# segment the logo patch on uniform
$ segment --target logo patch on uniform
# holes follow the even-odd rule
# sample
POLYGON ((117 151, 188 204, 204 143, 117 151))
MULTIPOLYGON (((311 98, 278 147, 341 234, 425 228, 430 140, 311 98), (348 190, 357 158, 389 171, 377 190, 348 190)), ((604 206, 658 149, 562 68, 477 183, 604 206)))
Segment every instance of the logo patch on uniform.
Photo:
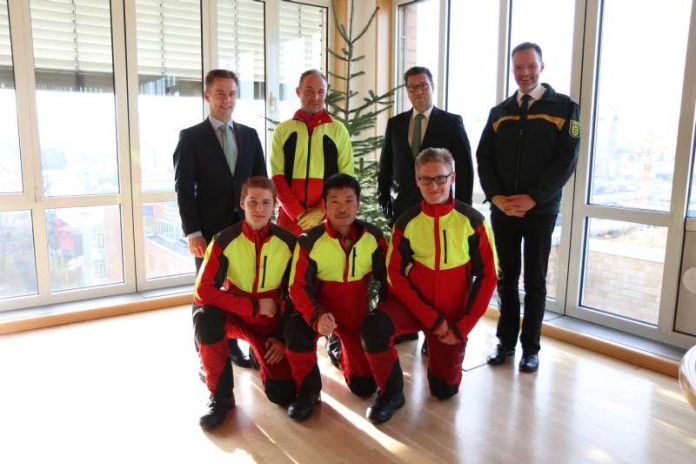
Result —
POLYGON ((579 138, 580 136, 580 125, 579 121, 574 120, 570 120, 569 131, 570 136, 574 138, 579 138))

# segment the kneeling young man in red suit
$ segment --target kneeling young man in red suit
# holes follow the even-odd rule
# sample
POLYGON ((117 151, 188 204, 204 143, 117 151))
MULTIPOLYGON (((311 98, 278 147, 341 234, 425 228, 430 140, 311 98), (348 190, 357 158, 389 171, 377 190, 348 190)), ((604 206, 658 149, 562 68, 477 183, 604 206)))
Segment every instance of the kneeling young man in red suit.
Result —
POLYGON ((376 391, 376 385, 361 342, 360 330, 369 309, 370 299, 368 288, 372 279, 379 281, 382 295, 386 289, 385 266, 386 240, 379 229, 356 218, 360 204, 360 187, 355 177, 341 173, 330 176, 324 183, 322 196, 326 207, 327 220, 302 234, 295 249, 291 274, 289 291, 292 304, 296 311, 288 317, 285 331, 286 351, 298 393, 297 398, 288 408, 288 415, 299 422, 310 417, 319 399, 322 383, 317 363, 316 342, 319 337, 337 333, 342 347, 339 361, 346 383, 352 392, 361 397, 368 397, 376 391))
POLYGON ((422 330, 425 334, 429 352, 428 363, 428 378, 431 394, 440 399, 446 399, 457 394, 462 375, 462 366, 468 334, 486 310, 497 281, 495 249, 492 233, 487 221, 476 209, 452 197, 452 186, 455 182, 454 161, 448 150, 441 148, 428 148, 420 153, 415 162, 416 182, 424 199, 420 204, 406 211, 395 223, 387 257, 387 273, 390 297, 368 316, 363 327, 363 337, 368 359, 379 388, 377 400, 367 409, 366 416, 374 423, 386 422, 404 403, 403 376, 393 339, 401 334, 422 330))
POLYGON ((200 426, 208 430, 216 428, 222 424, 228 411, 235 405, 233 390, 233 376, 227 337, 241 338, 249 343, 259 362, 261 377, 268 400, 286 407, 295 397, 295 387, 285 352, 282 315, 290 264, 295 244, 294 234, 270 222, 276 203, 274 182, 264 177, 252 177, 246 181, 241 190, 241 204, 245 217, 243 221, 216 234, 206 250, 204 262, 195 286, 195 303, 200 306, 194 313, 194 328, 210 396, 209 409, 200 419, 200 426))

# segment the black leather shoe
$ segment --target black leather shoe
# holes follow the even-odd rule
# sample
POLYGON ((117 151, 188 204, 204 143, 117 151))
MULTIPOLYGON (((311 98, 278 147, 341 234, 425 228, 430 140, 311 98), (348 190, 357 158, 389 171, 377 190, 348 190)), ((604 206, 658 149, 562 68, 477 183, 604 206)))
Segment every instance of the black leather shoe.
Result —
POLYGON ((296 421, 304 421, 312 415, 316 404, 320 403, 320 397, 319 393, 306 396, 301 396, 289 405, 287 411, 289 416, 296 421))
POLYGON ((513 357, 515 353, 515 350, 506 350, 500 345, 498 345, 495 353, 489 356, 487 362, 490 365, 501 365, 505 363, 508 357, 513 357))
POLYGON ((419 333, 416 332, 412 333, 408 333, 402 334, 396 337, 395 336, 394 342, 395 344, 399 344, 403 342, 411 341, 419 339, 418 338, 418 334, 419 333))
POLYGON ((539 366, 539 359, 537 354, 528 354, 530 355, 523 354, 523 355, 519 364, 519 369, 521 372, 525 372, 529 373, 537 371, 539 366))
POLYGON ((252 363, 248 355, 245 355, 239 347, 235 339, 233 344, 231 340, 229 345, 231 361, 234 365, 244 368, 248 368, 252 367, 252 363))
POLYGON ((423 344, 421 348, 421 355, 424 356, 428 356, 428 349, 427 342, 424 340, 423 344))
POLYGON ((332 333, 327 337, 327 341, 326 346, 328 356, 331 362, 336 368, 341 369, 340 363, 340 359, 342 355, 342 346, 340 340, 336 334, 332 333))
POLYGON ((403 406, 406 401, 402 392, 397 394, 387 395, 378 394, 376 401, 366 409, 366 416, 372 423, 377 424, 385 422, 389 420, 397 410, 403 406))
POLYGON ((206 430, 212 430, 217 428, 224 422, 227 412, 235 406, 235 399, 233 394, 225 399, 216 399, 212 395, 208 404, 208 412, 201 417, 199 423, 202 428, 206 430))

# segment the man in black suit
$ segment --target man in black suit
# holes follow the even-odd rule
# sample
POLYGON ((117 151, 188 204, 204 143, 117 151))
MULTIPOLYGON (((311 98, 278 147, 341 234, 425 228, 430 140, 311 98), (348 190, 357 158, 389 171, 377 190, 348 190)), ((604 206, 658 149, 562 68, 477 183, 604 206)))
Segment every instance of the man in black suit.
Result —
MULTIPOLYGON (((378 189, 379 202, 385 217, 389 219, 391 225, 407 210, 417 205, 423 199, 415 180, 415 157, 425 148, 446 148, 454 157, 456 177, 455 197, 471 206, 474 176, 470 145, 461 116, 434 107, 432 98, 434 88, 432 74, 426 67, 415 66, 405 71, 404 78, 408 96, 413 108, 391 118, 388 122, 379 164, 378 189)), ((405 334, 396 341, 412 340, 417 338, 417 334, 405 334)), ((422 349, 423 355, 428 354, 425 343, 422 349)))
POLYGON ((470 145, 461 116, 444 111, 434 106, 432 98, 434 89, 431 71, 424 67, 416 66, 406 71, 404 78, 408 96, 413 108, 389 119, 379 164, 378 191, 380 205, 385 216, 390 219, 391 225, 403 213, 420 202, 422 197, 415 181, 414 161, 419 152, 426 148, 447 148, 454 158, 456 175, 455 197, 471 206, 474 177, 470 145), (417 118, 421 124, 414 124, 417 118))
MULTIPOLYGON (((226 70, 212 70, 206 75, 204 96, 209 105, 209 117, 202 122, 181 131, 179 141, 173 156, 175 172, 175 186, 183 230, 188 239, 189 250, 195 258, 196 272, 200 269, 207 245, 216 233, 242 220, 239 197, 242 184, 251 176, 267 176, 263 149, 256 130, 232 121, 232 114, 235 107, 239 83, 238 78, 234 72, 226 70)), ((230 339, 231 360, 240 367, 251 367, 250 358, 242 353, 235 339, 230 339)))

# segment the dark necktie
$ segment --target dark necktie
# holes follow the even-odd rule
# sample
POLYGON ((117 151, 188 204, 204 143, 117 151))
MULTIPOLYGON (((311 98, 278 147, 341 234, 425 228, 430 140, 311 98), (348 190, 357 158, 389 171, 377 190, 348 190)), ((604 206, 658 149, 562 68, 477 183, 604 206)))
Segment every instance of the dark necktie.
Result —
POLYGON ((521 100, 520 115, 520 120, 524 122, 527 118, 527 117, 529 102, 531 100, 531 96, 526 94, 524 95, 523 95, 521 100))
POLYGON ((522 96, 520 110, 520 121, 518 134, 521 138, 524 134, 524 128, 527 118, 528 108, 529 102, 532 98, 526 94, 522 96))

